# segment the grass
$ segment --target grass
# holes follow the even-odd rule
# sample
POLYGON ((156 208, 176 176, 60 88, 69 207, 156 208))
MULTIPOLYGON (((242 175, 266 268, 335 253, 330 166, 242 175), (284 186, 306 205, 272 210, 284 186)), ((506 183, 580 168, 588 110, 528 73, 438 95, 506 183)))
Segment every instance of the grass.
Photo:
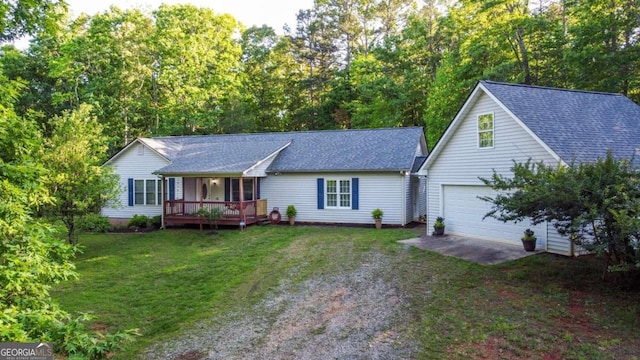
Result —
POLYGON ((67 311, 92 312, 97 316, 96 328, 115 330, 139 328, 143 335, 115 358, 128 359, 140 355, 148 345, 179 334, 196 322, 223 313, 247 308, 262 298, 286 276, 288 281, 301 281, 320 274, 329 274, 356 268, 375 251, 393 255, 397 266, 388 270, 403 273, 402 281, 398 284, 410 303, 410 321, 405 324, 403 336, 420 343, 421 358, 564 359, 639 359, 640 349, 640 307, 636 294, 621 292, 600 280, 600 265, 590 260, 579 260, 549 255, 539 255, 496 266, 483 266, 400 245, 396 240, 415 236, 411 229, 369 229, 338 227, 276 226, 260 227, 252 226, 245 231, 223 230, 214 235, 194 230, 173 230, 139 234, 84 235, 80 240, 85 250, 75 261, 81 279, 56 286, 53 295, 67 311))

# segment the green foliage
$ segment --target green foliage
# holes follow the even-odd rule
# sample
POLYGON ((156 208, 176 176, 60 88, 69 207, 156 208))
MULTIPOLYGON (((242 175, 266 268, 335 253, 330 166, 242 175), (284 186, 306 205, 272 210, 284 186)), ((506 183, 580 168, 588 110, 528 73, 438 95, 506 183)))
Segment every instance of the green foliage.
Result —
POLYGON ((16 1, 4 2, 0 5, 0 42, 9 42, 25 35, 32 35, 41 30, 55 26, 56 20, 59 15, 66 7, 66 3, 58 0, 14 0, 16 1))
POLYGON ((372 211, 372 217, 375 219, 382 219, 384 213, 383 212, 380 208, 377 208, 372 211))
POLYGON ((434 227, 441 228, 445 227, 444 218, 442 217, 437 217, 433 225, 434 227))
POLYGON ((76 230, 80 232, 90 232, 101 233, 108 232, 111 228, 108 218, 99 214, 91 213, 80 216, 76 221, 76 230))
MULTIPOLYGON (((27 118, 19 118, 13 111, 13 103, 17 98, 15 90, 20 88, 21 84, 9 80, 0 72, 0 200, 0 279, 0 342, 23 342, 50 341, 56 344, 56 351, 80 354, 83 358, 95 358, 106 357, 106 352, 95 350, 103 347, 109 351, 121 348, 123 340, 131 338, 127 333, 104 335, 105 341, 98 336, 89 335, 81 325, 82 319, 72 319, 69 314, 61 309, 51 297, 49 292, 52 285, 78 277, 71 260, 75 255, 75 248, 57 238, 57 229, 33 215, 45 207, 54 206, 56 199, 50 195, 49 182, 52 170, 44 167, 42 154, 43 140, 34 122, 27 118), (74 351, 68 351, 67 347, 73 347, 74 351)), ((11 3, 20 11, 29 11, 29 5, 48 7, 43 11, 48 13, 50 2, 31 2, 19 1, 11 3)), ((33 14, 21 14, 27 23, 33 20, 30 16, 40 16, 40 12, 34 10, 33 14)), ((2 28, 4 37, 10 30, 2 28)), ((0 4, 0 11, 6 11, 6 7, 0 4)), ((36 24, 20 24, 27 26, 36 24)))
POLYGON ((77 216, 93 212, 110 203, 117 201, 119 193, 118 177, 111 167, 101 166, 107 151, 106 139, 102 133, 102 127, 95 117, 91 115, 91 107, 83 105, 77 110, 55 118, 51 122, 53 130, 51 135, 45 142, 43 160, 47 168, 46 184, 50 193, 55 199, 54 204, 44 208, 47 212, 63 221, 68 231, 68 240, 71 244, 75 243, 75 222, 77 216))
POLYGON ((222 219, 224 215, 224 210, 220 207, 217 206, 213 207, 204 207, 200 208, 197 213, 199 217, 203 217, 208 222, 210 226, 217 229, 218 221, 222 219))
POLYGON ((547 221, 551 222, 561 235, 567 236, 577 245, 604 258, 608 271, 627 271, 631 277, 640 274, 640 191, 640 175, 630 160, 624 159, 618 160, 609 152, 606 157, 591 163, 570 164, 566 166, 550 166, 543 163, 534 163, 530 160, 525 163, 515 163, 512 169, 513 175, 512 179, 496 173, 489 179, 481 179, 484 183, 501 192, 494 197, 482 197, 493 204, 492 210, 484 217, 493 217, 502 221, 521 221, 530 220, 534 225, 547 221))
POLYGON ((149 225, 150 221, 149 217, 145 215, 141 215, 135 214, 128 222, 127 226, 130 227, 146 228, 149 225))
POLYGON ((138 330, 134 329, 104 334, 99 332, 91 333, 86 324, 96 318, 88 314, 83 314, 75 318, 67 315, 64 321, 56 323, 50 332, 47 341, 54 343, 56 353, 63 354, 69 359, 88 360, 109 358, 109 354, 123 349, 129 343, 135 340, 134 336, 139 335, 138 330))
POLYGON ((166 134, 195 134, 215 132, 216 126, 221 114, 221 105, 238 90, 237 70, 242 52, 240 45, 233 38, 239 29, 236 20, 228 14, 215 14, 213 10, 189 5, 162 5, 154 13, 155 29, 152 38, 155 60, 154 71, 156 75, 158 117, 160 118, 159 131, 166 134))
POLYGON ((533 230, 529 229, 526 229, 524 232, 523 236, 521 239, 524 241, 536 241, 537 239, 533 230))
POLYGON ((286 212, 286 214, 289 218, 294 217, 297 215, 297 210, 294 205, 288 205, 286 212))
POLYGON ((149 219, 149 224, 156 228, 160 228, 162 225, 162 215, 156 215, 149 219))

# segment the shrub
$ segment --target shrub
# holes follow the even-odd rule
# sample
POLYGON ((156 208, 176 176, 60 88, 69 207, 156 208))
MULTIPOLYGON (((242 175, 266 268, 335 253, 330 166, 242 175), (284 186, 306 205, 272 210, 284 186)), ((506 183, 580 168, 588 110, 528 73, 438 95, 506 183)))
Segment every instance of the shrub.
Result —
POLYGON ((297 212, 297 211, 294 205, 289 205, 287 208, 286 213, 289 218, 294 217, 296 216, 297 212))
POLYGON ((127 226, 130 227, 134 226, 137 227, 142 228, 146 228, 151 220, 145 215, 141 215, 135 214, 129 221, 127 226))
POLYGON ((153 227, 160 228, 162 225, 162 215, 156 215, 150 219, 150 223, 153 227))
POLYGON ((103 233, 108 231, 111 229, 111 225, 109 222, 107 217, 97 214, 91 213, 82 216, 77 219, 75 226, 77 231, 84 232, 90 232, 103 233))

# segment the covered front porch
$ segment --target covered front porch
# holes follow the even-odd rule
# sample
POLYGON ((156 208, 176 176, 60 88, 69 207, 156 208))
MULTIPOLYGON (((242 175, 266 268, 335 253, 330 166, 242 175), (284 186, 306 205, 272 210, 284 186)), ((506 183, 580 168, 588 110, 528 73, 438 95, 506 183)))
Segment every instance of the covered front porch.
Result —
POLYGON ((268 220, 268 206, 267 199, 260 199, 260 178, 256 177, 245 178, 241 177, 228 177, 210 176, 208 177, 197 177, 165 178, 163 182, 164 186, 163 193, 163 226, 183 224, 197 224, 201 226, 210 223, 205 217, 200 215, 201 209, 213 210, 217 208, 221 218, 215 222, 219 225, 250 225, 268 220))

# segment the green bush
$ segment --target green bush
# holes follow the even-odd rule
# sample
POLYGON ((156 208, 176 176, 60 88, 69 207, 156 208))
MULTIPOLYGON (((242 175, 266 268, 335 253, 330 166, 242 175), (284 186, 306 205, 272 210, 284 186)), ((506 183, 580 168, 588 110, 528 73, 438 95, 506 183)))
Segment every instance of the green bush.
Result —
POLYGON ((75 226, 76 230, 82 232, 86 232, 105 233, 111 229, 111 225, 109 222, 107 217, 97 214, 90 213, 80 217, 76 220, 75 226))
POLYGON ((141 228, 145 228, 149 225, 150 221, 149 217, 145 215, 141 215, 135 214, 129 221, 127 225, 128 227, 132 227, 133 226, 141 228))
POLYGON ((162 216, 160 215, 156 215, 150 219, 150 224, 154 227, 160 228, 162 225, 162 216))

